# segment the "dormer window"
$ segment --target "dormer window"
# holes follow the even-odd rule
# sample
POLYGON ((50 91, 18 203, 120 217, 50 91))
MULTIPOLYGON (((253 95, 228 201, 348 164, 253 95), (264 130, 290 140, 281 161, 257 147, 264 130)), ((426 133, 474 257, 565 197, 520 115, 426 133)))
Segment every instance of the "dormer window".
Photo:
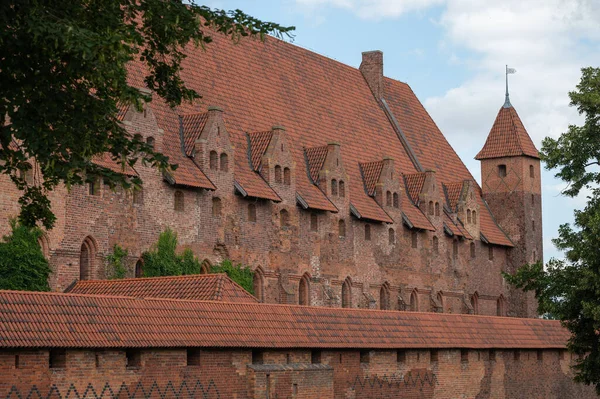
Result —
POLYGON ((282 183, 282 170, 281 166, 277 165, 276 165, 274 169, 274 177, 275 183, 279 183, 278 184, 282 183))
POLYGON ((430 201, 428 205, 428 211, 429 215, 434 215, 434 205, 433 201, 430 201))
POLYGON ((339 183, 339 197, 345 197, 345 186, 344 181, 340 180, 339 183))
POLYGON ((393 207, 395 208, 399 208, 399 196, 397 192, 393 193, 393 207))
POLYGON ((389 191, 387 191, 386 196, 386 206, 392 206, 392 193, 389 191))
POLYGON ((333 196, 337 196, 338 194, 338 184, 336 179, 332 179, 331 182, 331 195, 333 196))
POLYGON ((498 165, 498 176, 501 177, 506 177, 507 173, 507 169, 505 164, 502 164, 498 165))
POLYGON ((228 155, 225 153, 221 153, 220 158, 220 170, 224 172, 227 172, 228 170, 228 155))
POLYGON ((209 157, 209 168, 212 170, 217 170, 218 168, 218 155, 216 151, 211 151, 209 157))
POLYGON ((288 167, 284 168, 284 184, 290 186, 291 184, 291 171, 288 167))
POLYGON ((469 225, 472 221, 471 212, 470 210, 467 210, 467 222, 469 225))
POLYGON ((439 202, 436 202, 435 205, 435 216, 440 216, 440 209, 439 202))

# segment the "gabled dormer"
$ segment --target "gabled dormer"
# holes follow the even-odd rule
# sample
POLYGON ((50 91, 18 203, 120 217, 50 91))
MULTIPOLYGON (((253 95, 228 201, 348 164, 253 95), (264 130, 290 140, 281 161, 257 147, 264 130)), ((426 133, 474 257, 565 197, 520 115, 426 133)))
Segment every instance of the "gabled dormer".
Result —
POLYGON ((274 126, 271 131, 247 133, 250 152, 250 161, 252 169, 256 172, 260 174, 263 178, 284 200, 295 201, 295 164, 293 161, 289 139, 284 127, 280 126, 274 126))
POLYGON ((305 149, 305 154, 309 171, 309 176, 313 183, 317 185, 337 208, 349 206, 349 185, 348 176, 345 170, 341 154, 340 144, 336 143, 330 143, 326 146, 309 148, 305 149))
POLYGON ((234 165, 233 156, 233 147, 223 119, 223 113, 222 108, 211 106, 206 113, 189 114, 180 116, 180 132, 183 152, 188 156, 194 159, 194 161, 204 172, 213 178, 217 178, 221 175, 226 174, 232 175, 234 165))
POLYGON ((479 237, 480 233, 480 207, 477 198, 477 188, 475 184, 472 180, 466 180, 459 182, 445 183, 443 187, 445 193, 447 206, 454 221, 462 227, 465 228, 472 237, 479 237))
MULTIPOLYGON (((119 105, 118 108, 117 118, 131 135, 138 138, 144 142, 150 145, 158 151, 163 151, 163 142, 164 130, 160 129, 157 122, 150 103, 145 101, 142 105, 142 110, 138 111, 134 105, 119 105)), ((146 88, 139 88, 140 92, 151 99, 152 97, 152 91, 146 88)))
POLYGON ((440 221, 443 216, 443 194, 440 190, 436 177, 435 171, 429 170, 425 172, 404 175, 405 183, 408 194, 412 200, 431 221, 440 221))
POLYGON ((380 161, 364 163, 359 164, 360 166, 366 191, 369 196, 373 197, 380 206, 385 209, 388 214, 392 214, 395 212, 401 212, 402 194, 401 183, 395 171, 394 162, 392 158, 387 157, 380 161))

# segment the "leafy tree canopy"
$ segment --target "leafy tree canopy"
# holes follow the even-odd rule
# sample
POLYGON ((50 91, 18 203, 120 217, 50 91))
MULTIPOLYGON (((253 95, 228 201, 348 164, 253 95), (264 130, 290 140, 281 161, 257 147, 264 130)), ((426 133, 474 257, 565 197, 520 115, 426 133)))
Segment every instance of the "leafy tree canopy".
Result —
POLYGON ((253 282, 254 272, 247 266, 245 267, 240 264, 235 265, 229 260, 225 260, 219 264, 212 266, 210 272, 213 273, 226 273, 228 276, 230 278, 241 286, 247 291, 253 295, 254 295, 254 289, 253 282))
POLYGON ((10 235, 3 237, 3 242, 0 242, 0 289, 13 290, 40 291, 49 291, 48 278, 51 270, 39 244, 39 240, 42 234, 41 230, 37 228, 31 228, 18 224, 14 219, 11 223, 12 233, 10 235))
POLYGON ((177 234, 170 229, 168 229, 161 233, 157 242, 150 251, 143 253, 142 257, 144 262, 143 269, 143 273, 144 277, 173 276, 195 274, 199 274, 201 270, 201 264, 190 249, 185 249, 181 255, 176 253, 178 243, 177 234))
POLYGON ((7 175, 22 190, 20 222, 28 227, 40 223, 49 230, 56 221, 46 194, 61 183, 69 187, 101 178, 110 185, 128 188, 141 185, 142 181, 94 164, 93 157, 105 153, 124 166, 151 165, 162 170, 176 167, 163 155, 154 151, 151 146, 128 135, 117 119, 118 106, 132 104, 140 111, 143 102, 151 100, 136 88, 127 85, 127 63, 140 59, 147 67, 146 85, 171 106, 199 98, 200 94, 186 87, 180 76, 184 46, 190 43, 203 46, 211 42, 211 34, 224 34, 235 40, 248 36, 262 38, 267 34, 289 37, 293 27, 283 27, 275 23, 261 21, 238 10, 232 11, 215 10, 183 0, 114 0, 78 1, 48 0, 5 0, 0 3, 0 85, 0 173, 7 175), (34 168, 27 162, 29 158, 34 160, 34 168), (25 177, 34 175, 33 181, 25 177))
POLYGON ((583 68, 581 81, 570 95, 571 102, 586 119, 582 126, 571 125, 558 139, 548 138, 544 139, 541 153, 548 169, 557 168, 556 176, 569 184, 564 194, 568 196, 577 196, 584 187, 591 191, 585 209, 575 211, 574 227, 568 224, 560 225, 559 237, 553 240, 556 247, 565 252, 565 260, 551 259, 544 269, 543 263, 522 266, 514 276, 504 275, 508 281, 519 288, 534 292, 539 302, 539 311, 562 321, 572 334, 568 346, 572 352, 581 356, 575 366, 576 381, 595 385, 596 391, 600 394, 600 192, 598 186, 600 179, 600 126, 600 68, 583 68))

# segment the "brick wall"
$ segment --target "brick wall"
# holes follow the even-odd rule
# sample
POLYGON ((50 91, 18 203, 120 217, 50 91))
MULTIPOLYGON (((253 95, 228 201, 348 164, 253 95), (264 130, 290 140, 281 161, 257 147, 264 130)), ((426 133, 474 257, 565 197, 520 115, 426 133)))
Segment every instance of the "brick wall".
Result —
POLYGON ((139 364, 135 363, 129 351, 130 367, 126 365, 127 352, 123 350, 66 350, 66 363, 58 368, 49 368, 49 350, 0 351, 0 398, 26 397, 30 395, 59 399, 73 397, 75 389, 80 397, 110 397, 110 389, 113 397, 140 398, 152 397, 187 398, 191 397, 214 398, 301 398, 305 399, 394 398, 543 398, 580 399, 596 397, 592 388, 573 383, 570 371, 573 360, 568 352, 555 350, 419 350, 383 351, 333 350, 315 351, 303 350, 254 352, 250 350, 202 350, 189 352, 185 349, 139 350, 139 364))

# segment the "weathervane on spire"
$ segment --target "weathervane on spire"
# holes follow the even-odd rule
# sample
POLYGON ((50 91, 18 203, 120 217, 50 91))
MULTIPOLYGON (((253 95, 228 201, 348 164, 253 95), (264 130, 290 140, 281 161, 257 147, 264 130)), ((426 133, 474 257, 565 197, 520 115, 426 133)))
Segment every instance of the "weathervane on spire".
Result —
POLYGON ((505 73, 506 81, 506 88, 504 108, 509 108, 512 106, 510 102, 509 96, 508 85, 508 75, 516 73, 516 69, 512 68, 509 68, 506 64, 506 75, 505 73))

